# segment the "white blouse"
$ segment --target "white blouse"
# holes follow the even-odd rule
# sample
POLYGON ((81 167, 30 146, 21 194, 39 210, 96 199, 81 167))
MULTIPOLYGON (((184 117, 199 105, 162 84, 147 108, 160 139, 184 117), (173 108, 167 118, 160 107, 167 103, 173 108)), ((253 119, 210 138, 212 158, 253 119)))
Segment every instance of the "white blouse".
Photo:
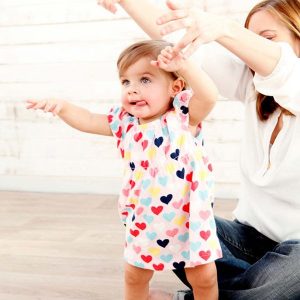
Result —
POLYGON ((210 75, 217 85, 222 95, 226 98, 240 100, 245 104, 245 122, 244 137, 242 142, 240 163, 241 169, 241 191, 238 204, 234 212, 236 218, 241 222, 252 226, 271 239, 280 242, 292 239, 300 239, 300 60, 288 44, 281 43, 281 58, 271 75, 263 77, 256 74, 253 79, 252 73, 245 64, 222 47, 213 43, 206 46, 196 54, 201 61, 203 69, 210 75), (270 150, 270 139, 281 111, 277 109, 266 122, 259 121, 256 111, 256 90, 265 95, 272 95, 277 103, 294 114, 295 116, 283 115, 283 125, 270 150))

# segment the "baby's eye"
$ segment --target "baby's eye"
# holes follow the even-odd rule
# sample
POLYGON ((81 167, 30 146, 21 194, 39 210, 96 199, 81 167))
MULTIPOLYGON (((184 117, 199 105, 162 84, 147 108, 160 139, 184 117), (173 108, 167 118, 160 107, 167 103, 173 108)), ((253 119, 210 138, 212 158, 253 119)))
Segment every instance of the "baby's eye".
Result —
POLYGON ((130 84, 129 80, 125 79, 121 80, 122 87, 123 86, 128 86, 130 84))
POLYGON ((145 77, 142 77, 140 81, 145 84, 148 83, 150 83, 151 82, 149 78, 145 77))

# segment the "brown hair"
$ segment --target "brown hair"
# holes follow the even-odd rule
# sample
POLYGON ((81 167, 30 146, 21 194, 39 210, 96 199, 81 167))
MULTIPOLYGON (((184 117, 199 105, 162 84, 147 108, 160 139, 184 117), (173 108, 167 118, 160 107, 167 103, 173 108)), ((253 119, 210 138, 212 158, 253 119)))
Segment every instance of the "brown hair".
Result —
MULTIPOLYGON (((133 44, 122 51, 117 61, 117 65, 119 72, 119 74, 123 74, 128 68, 142 58, 147 57, 150 59, 156 60, 158 56, 163 49, 168 46, 173 46, 173 44, 166 41, 160 40, 145 40, 133 44)), ((171 76, 175 80, 180 76, 175 72, 170 72, 162 71, 171 76)))
MULTIPOLYGON (((255 5, 249 13, 246 19, 245 23, 245 27, 248 29, 251 17, 257 12, 261 10, 265 10, 269 12, 279 19, 295 36, 296 38, 300 39, 300 16, 299 18, 300 10, 300 0, 265 0, 255 5)), ((274 99, 272 96, 268 96, 258 93, 257 95, 256 108, 259 118, 263 121, 267 120, 272 113, 280 106, 274 99)), ((286 110, 281 108, 285 113, 292 114, 286 110)))

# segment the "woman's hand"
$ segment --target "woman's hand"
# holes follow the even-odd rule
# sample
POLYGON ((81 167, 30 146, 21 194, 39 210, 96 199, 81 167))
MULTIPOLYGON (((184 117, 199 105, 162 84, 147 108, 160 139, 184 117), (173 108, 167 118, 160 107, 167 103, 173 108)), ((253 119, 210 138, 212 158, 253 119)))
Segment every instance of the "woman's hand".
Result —
POLYGON ((54 115, 58 115, 61 111, 63 109, 64 105, 65 102, 61 100, 43 100, 39 101, 30 99, 26 101, 27 105, 26 108, 28 109, 32 109, 36 110, 39 109, 44 111, 45 112, 50 112, 54 115))
POLYGON ((102 6, 106 9, 113 13, 116 13, 117 9, 117 8, 116 4, 121 2, 121 0, 98 0, 98 4, 102 6))
POLYGON ((169 46, 166 47, 166 48, 162 50, 160 54, 158 56, 156 61, 151 61, 151 64, 160 68, 167 72, 176 72, 180 70, 184 67, 185 62, 185 58, 183 54, 181 52, 177 53, 174 51, 173 47, 169 46))
POLYGON ((157 19, 157 25, 162 25, 161 34, 165 35, 181 29, 186 29, 186 33, 178 43, 174 46, 174 51, 178 53, 184 49, 185 49, 185 56, 188 57, 197 50, 197 49, 201 44, 217 40, 219 38, 225 35, 226 31, 226 18, 204 12, 196 7, 189 7, 181 5, 177 2, 171 0, 167 0, 167 5, 170 11, 157 19))

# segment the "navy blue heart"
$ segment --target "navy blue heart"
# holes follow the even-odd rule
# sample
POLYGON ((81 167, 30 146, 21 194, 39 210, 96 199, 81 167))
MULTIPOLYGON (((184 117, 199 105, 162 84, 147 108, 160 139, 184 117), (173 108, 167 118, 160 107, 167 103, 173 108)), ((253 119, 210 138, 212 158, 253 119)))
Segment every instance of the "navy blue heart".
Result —
POLYGON ((130 167, 133 172, 135 169, 135 164, 132 162, 130 162, 130 167))
POLYGON ((158 239, 160 240, 157 240, 157 244, 162 247, 164 248, 168 245, 169 241, 169 239, 162 240, 158 239))
POLYGON ((171 200, 172 200, 173 196, 172 194, 167 194, 169 195, 160 197, 160 201, 163 203, 168 205, 171 200))
POLYGON ((182 170, 177 170, 176 174, 179 178, 184 179, 185 170, 183 167, 182 170))
POLYGON ((183 114, 188 114, 189 110, 189 108, 185 106, 181 106, 180 108, 183 114))
POLYGON ((184 269, 185 265, 185 263, 186 262, 182 261, 178 263, 176 262, 174 262, 173 265, 175 269, 184 269))
POLYGON ((161 136, 162 137, 155 138, 154 143, 157 147, 160 147, 163 142, 163 137, 161 136))
POLYGON ((135 214, 133 214, 132 219, 132 223, 135 219, 135 214))
POLYGON ((172 159, 177 160, 178 160, 179 153, 180 153, 179 149, 176 149, 175 152, 171 153, 170 156, 172 159))

